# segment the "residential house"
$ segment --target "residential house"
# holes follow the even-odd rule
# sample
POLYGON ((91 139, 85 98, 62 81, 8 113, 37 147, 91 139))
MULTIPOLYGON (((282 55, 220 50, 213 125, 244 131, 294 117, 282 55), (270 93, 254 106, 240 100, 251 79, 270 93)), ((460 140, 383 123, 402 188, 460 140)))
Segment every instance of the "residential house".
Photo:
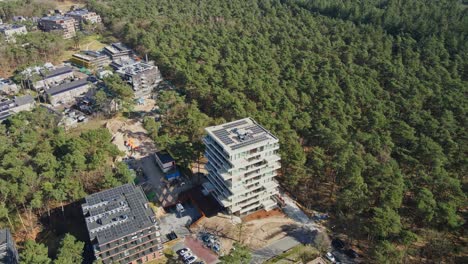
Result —
POLYGON ((66 13, 66 17, 67 16, 74 18, 75 22, 75 28, 78 29, 83 29, 82 26, 83 23, 92 24, 98 24, 102 22, 100 15, 96 14, 95 12, 91 12, 86 9, 76 9, 78 10, 73 10, 66 13))
POLYGON ((45 90, 46 97, 48 102, 54 106, 62 104, 67 104, 75 102, 76 98, 85 94, 90 90, 91 86, 89 82, 85 79, 79 79, 70 82, 66 82, 56 86, 51 87, 45 90))
POLYGON ((27 30, 25 26, 23 25, 2 24, 1 24, 0 27, 0 33, 4 35, 5 39, 9 42, 15 42, 15 35, 23 35, 27 33, 27 30))
POLYGON ((56 16, 48 16, 44 17, 39 20, 38 25, 40 29, 46 32, 60 32, 62 35, 64 39, 69 39, 75 36, 76 34, 75 23, 75 19, 71 17, 67 17, 59 15, 54 15, 56 16))
POLYGON ((50 65, 42 67, 36 67, 27 69, 22 73, 29 76, 30 87, 36 91, 40 91, 52 86, 56 86, 62 83, 66 80, 75 78, 74 72, 72 68, 67 66, 57 67, 50 65))
POLYGON ((0 103, 0 122, 5 120, 9 117, 13 115, 22 111, 31 111, 35 104, 34 98, 30 95, 25 95, 23 96, 16 97, 13 99, 8 100, 1 102, 0 103))
POLYGON ((115 60, 121 58, 129 58, 133 55, 133 51, 132 50, 121 43, 114 43, 110 45, 105 47, 103 51, 106 54, 113 60, 115 60))
POLYGON ((18 85, 14 83, 11 79, 6 79, 0 78, 0 94, 9 95, 14 95, 18 93, 20 89, 19 89, 18 85))

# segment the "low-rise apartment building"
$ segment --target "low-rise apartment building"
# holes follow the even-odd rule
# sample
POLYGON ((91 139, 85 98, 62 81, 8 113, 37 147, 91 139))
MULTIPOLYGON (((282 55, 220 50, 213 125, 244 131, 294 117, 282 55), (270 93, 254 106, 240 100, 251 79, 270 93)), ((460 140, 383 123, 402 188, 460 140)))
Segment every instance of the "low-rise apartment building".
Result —
POLYGON ((16 249, 15 242, 9 230, 10 229, 0 229, 0 263, 9 264, 15 264, 19 263, 19 260, 18 253, 16 249))
POLYGON ((30 95, 23 95, 25 96, 14 97, 16 98, 12 99, 6 101, 0 102, 0 122, 4 120, 13 115, 22 111, 31 111, 35 104, 34 98, 30 95))
POLYGON ((126 184, 121 186, 90 195, 85 198, 86 202, 82 205, 82 209, 91 243, 93 248, 96 259, 101 259, 103 264, 114 263, 143 263, 157 258, 163 255, 159 227, 155 214, 149 205, 143 190, 133 184, 126 184))
POLYGON ((65 104, 74 103, 76 100, 76 98, 85 94, 90 90, 91 84, 85 79, 79 79, 70 82, 66 82, 61 84, 57 86, 49 87, 51 88, 45 90, 45 95, 46 93, 47 100, 51 105, 56 106, 61 104, 65 104))
POLYGON ((14 95, 18 93, 20 89, 17 84, 16 84, 10 79, 6 79, 0 78, 0 95, 14 95))
POLYGON ((113 43, 110 45, 105 47, 103 51, 106 54, 113 60, 115 60, 121 58, 129 58, 133 55, 133 51, 132 50, 121 43, 113 43))
POLYGON ((73 55, 70 61, 74 64, 79 66, 84 67, 91 69, 96 69, 101 68, 105 66, 108 66, 111 62, 108 56, 102 53, 96 51, 86 50, 79 53, 73 55))
POLYGON ((4 35, 5 39, 9 42, 14 42, 15 40, 15 35, 23 35, 27 33, 27 30, 25 26, 23 25, 17 25, 5 24, 1 24, 0 27, 0 33, 4 35))
POLYGON ((150 96, 152 92, 162 80, 162 77, 158 67, 141 61, 125 64, 118 64, 114 61, 112 65, 120 76, 131 85, 134 92, 134 98, 146 98, 150 96))
POLYGON ((274 196, 279 193, 277 183, 274 178, 277 174, 277 170, 281 167, 279 153, 279 141, 274 135, 250 118, 243 119, 216 126, 206 128, 207 135, 203 138, 206 148, 205 155, 208 160, 207 166, 209 184, 205 184, 206 191, 211 192, 221 205, 227 208, 229 212, 238 215, 244 215, 260 209, 270 210, 277 206, 274 196))
POLYGON ((30 84, 31 88, 37 91, 40 91, 44 89, 47 89, 52 86, 56 86, 68 79, 74 79, 74 73, 72 68, 67 66, 59 67, 52 67, 45 68, 47 67, 40 67, 34 68, 25 73, 30 76, 30 84))
POLYGON ((73 10, 66 13, 66 16, 71 17, 75 20, 75 28, 78 29, 82 29, 81 27, 82 23, 94 24, 98 24, 102 22, 100 15, 96 14, 95 12, 91 12, 86 9, 76 9, 78 10, 73 10))
POLYGON ((64 39, 69 39, 75 36, 76 35, 75 20, 75 19, 71 17, 67 17, 59 15, 55 15, 57 16, 48 16, 44 17, 39 20, 38 25, 40 29, 46 32, 51 32, 56 31, 61 32, 62 35, 64 39))

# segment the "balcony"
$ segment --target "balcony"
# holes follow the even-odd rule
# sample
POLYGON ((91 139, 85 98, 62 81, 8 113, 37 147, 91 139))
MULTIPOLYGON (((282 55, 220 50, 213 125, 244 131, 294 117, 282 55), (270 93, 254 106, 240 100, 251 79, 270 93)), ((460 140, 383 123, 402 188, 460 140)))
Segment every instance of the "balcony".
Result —
POLYGON ((262 201, 261 203, 265 210, 267 210, 267 211, 272 209, 276 207, 277 207, 277 202, 272 199, 267 199, 269 200, 262 201))
POLYGON ((270 190, 275 188, 279 186, 277 182, 273 180, 262 184, 267 190, 270 190))

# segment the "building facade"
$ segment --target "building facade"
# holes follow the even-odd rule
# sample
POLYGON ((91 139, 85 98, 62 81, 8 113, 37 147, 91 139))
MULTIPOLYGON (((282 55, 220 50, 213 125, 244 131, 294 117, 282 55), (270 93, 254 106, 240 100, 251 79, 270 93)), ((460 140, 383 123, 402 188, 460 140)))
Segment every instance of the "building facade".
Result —
POLYGON ((67 104, 76 102, 76 98, 83 95, 89 91, 91 87, 90 83, 85 79, 79 79, 74 81, 61 84, 61 85, 51 87, 45 90, 46 97, 48 102, 54 106, 62 104, 67 104))
POLYGON ((38 25, 40 29, 46 32, 56 31, 61 32, 62 35, 64 39, 69 39, 75 36, 76 35, 75 20, 74 18, 59 15, 55 16, 48 16, 44 17, 39 20, 38 25))
POLYGON ((16 249, 15 242, 10 233, 9 229, 0 229, 0 263, 9 264, 15 264, 19 263, 19 259, 17 250, 16 249))
POLYGON ((16 94, 20 91, 20 87, 16 84, 10 79, 6 79, 0 78, 0 95, 4 94, 7 95, 12 95, 16 94))
POLYGON ((71 17, 75 20, 75 27, 76 29, 80 29, 82 23, 97 24, 101 23, 101 19, 100 15, 96 14, 95 12, 91 12, 86 9, 79 9, 71 11, 70 11, 65 15, 71 17))
POLYGON ((31 111, 35 104, 34 98, 30 95, 25 95, 23 96, 16 97, 13 99, 2 102, 0 102, 0 122, 4 120, 13 115, 22 111, 31 111))
POLYGON ((152 92, 162 80, 162 77, 158 67, 147 63, 141 62, 129 63, 131 64, 118 65, 117 63, 113 62, 112 66, 116 68, 116 72, 126 81, 131 85, 134 92, 134 98, 146 98, 150 96, 152 92))
POLYGON ((91 69, 97 69, 109 65, 111 61, 110 61, 109 57, 102 53, 94 51, 86 50, 79 53, 73 55, 70 61, 74 64, 83 67, 91 69))
POLYGON ((107 46, 103 49, 103 52, 109 56, 112 60, 115 60, 121 58, 129 58, 133 55, 133 51, 132 50, 121 43, 112 43, 111 45, 107 46))
POLYGON ((91 243, 93 247, 96 259, 101 259, 104 264, 113 263, 143 263, 157 258, 163 255, 159 227, 155 214, 149 205, 143 190, 133 184, 126 184, 121 186, 90 195, 85 198, 86 202, 82 205, 82 209, 91 243))
POLYGON ((48 89, 49 87, 56 86, 62 83, 66 80, 70 79, 70 80, 74 78, 74 73, 72 68, 67 66, 62 67, 54 68, 44 68, 34 69, 28 73, 30 77, 32 85, 31 88, 37 91, 40 91, 44 89, 48 89))
POLYGON ((231 214, 244 215, 262 209, 269 210, 278 206, 274 196, 278 194, 278 185, 274 178, 277 174, 277 170, 280 168, 279 143, 277 138, 251 118, 246 118, 221 125, 205 128, 207 135, 203 138, 206 148, 205 155, 208 160, 206 167, 208 174, 209 186, 205 185, 206 192, 211 192, 221 205, 228 209, 231 214))
POLYGON ((15 35, 23 35, 27 33, 27 31, 26 27, 22 25, 17 25, 3 24, 1 25, 0 26, 0 33, 2 33, 5 37, 5 39, 9 42, 15 42, 15 35))

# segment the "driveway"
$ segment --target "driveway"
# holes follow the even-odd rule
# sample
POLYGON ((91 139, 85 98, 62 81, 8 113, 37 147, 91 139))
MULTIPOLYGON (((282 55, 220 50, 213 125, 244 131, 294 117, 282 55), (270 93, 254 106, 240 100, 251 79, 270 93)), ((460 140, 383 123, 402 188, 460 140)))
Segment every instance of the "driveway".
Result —
POLYGON ((166 185, 167 181, 164 177, 164 174, 157 165, 152 153, 151 155, 144 157, 139 160, 139 164, 143 170, 146 177, 148 183, 152 185, 156 195, 157 201, 164 207, 175 205, 178 201, 178 196, 180 193, 192 188, 192 183, 188 180, 182 176, 184 182, 187 183, 183 186, 172 186, 166 185))
POLYGON ((257 264, 262 263, 265 261, 283 253, 284 252, 298 245, 303 244, 312 244, 318 231, 316 230, 311 230, 308 226, 304 226, 299 228, 294 229, 288 232, 287 236, 264 247, 258 250, 254 251, 252 257, 251 264, 257 264))
POLYGON ((180 214, 175 208, 175 206, 167 209, 166 215, 160 218, 160 225, 163 236, 162 240, 165 242, 169 240, 165 235, 171 232, 174 231, 178 237, 183 237, 190 234, 190 230, 186 226, 192 223, 196 220, 200 218, 201 216, 196 207, 191 204, 190 202, 183 203, 184 208, 184 212, 180 214))
POLYGON ((252 259, 250 263, 253 264, 259 264, 265 262, 265 261, 283 253, 284 252, 300 244, 301 243, 292 237, 288 236, 287 236, 261 249, 254 251, 252 255, 252 259))

